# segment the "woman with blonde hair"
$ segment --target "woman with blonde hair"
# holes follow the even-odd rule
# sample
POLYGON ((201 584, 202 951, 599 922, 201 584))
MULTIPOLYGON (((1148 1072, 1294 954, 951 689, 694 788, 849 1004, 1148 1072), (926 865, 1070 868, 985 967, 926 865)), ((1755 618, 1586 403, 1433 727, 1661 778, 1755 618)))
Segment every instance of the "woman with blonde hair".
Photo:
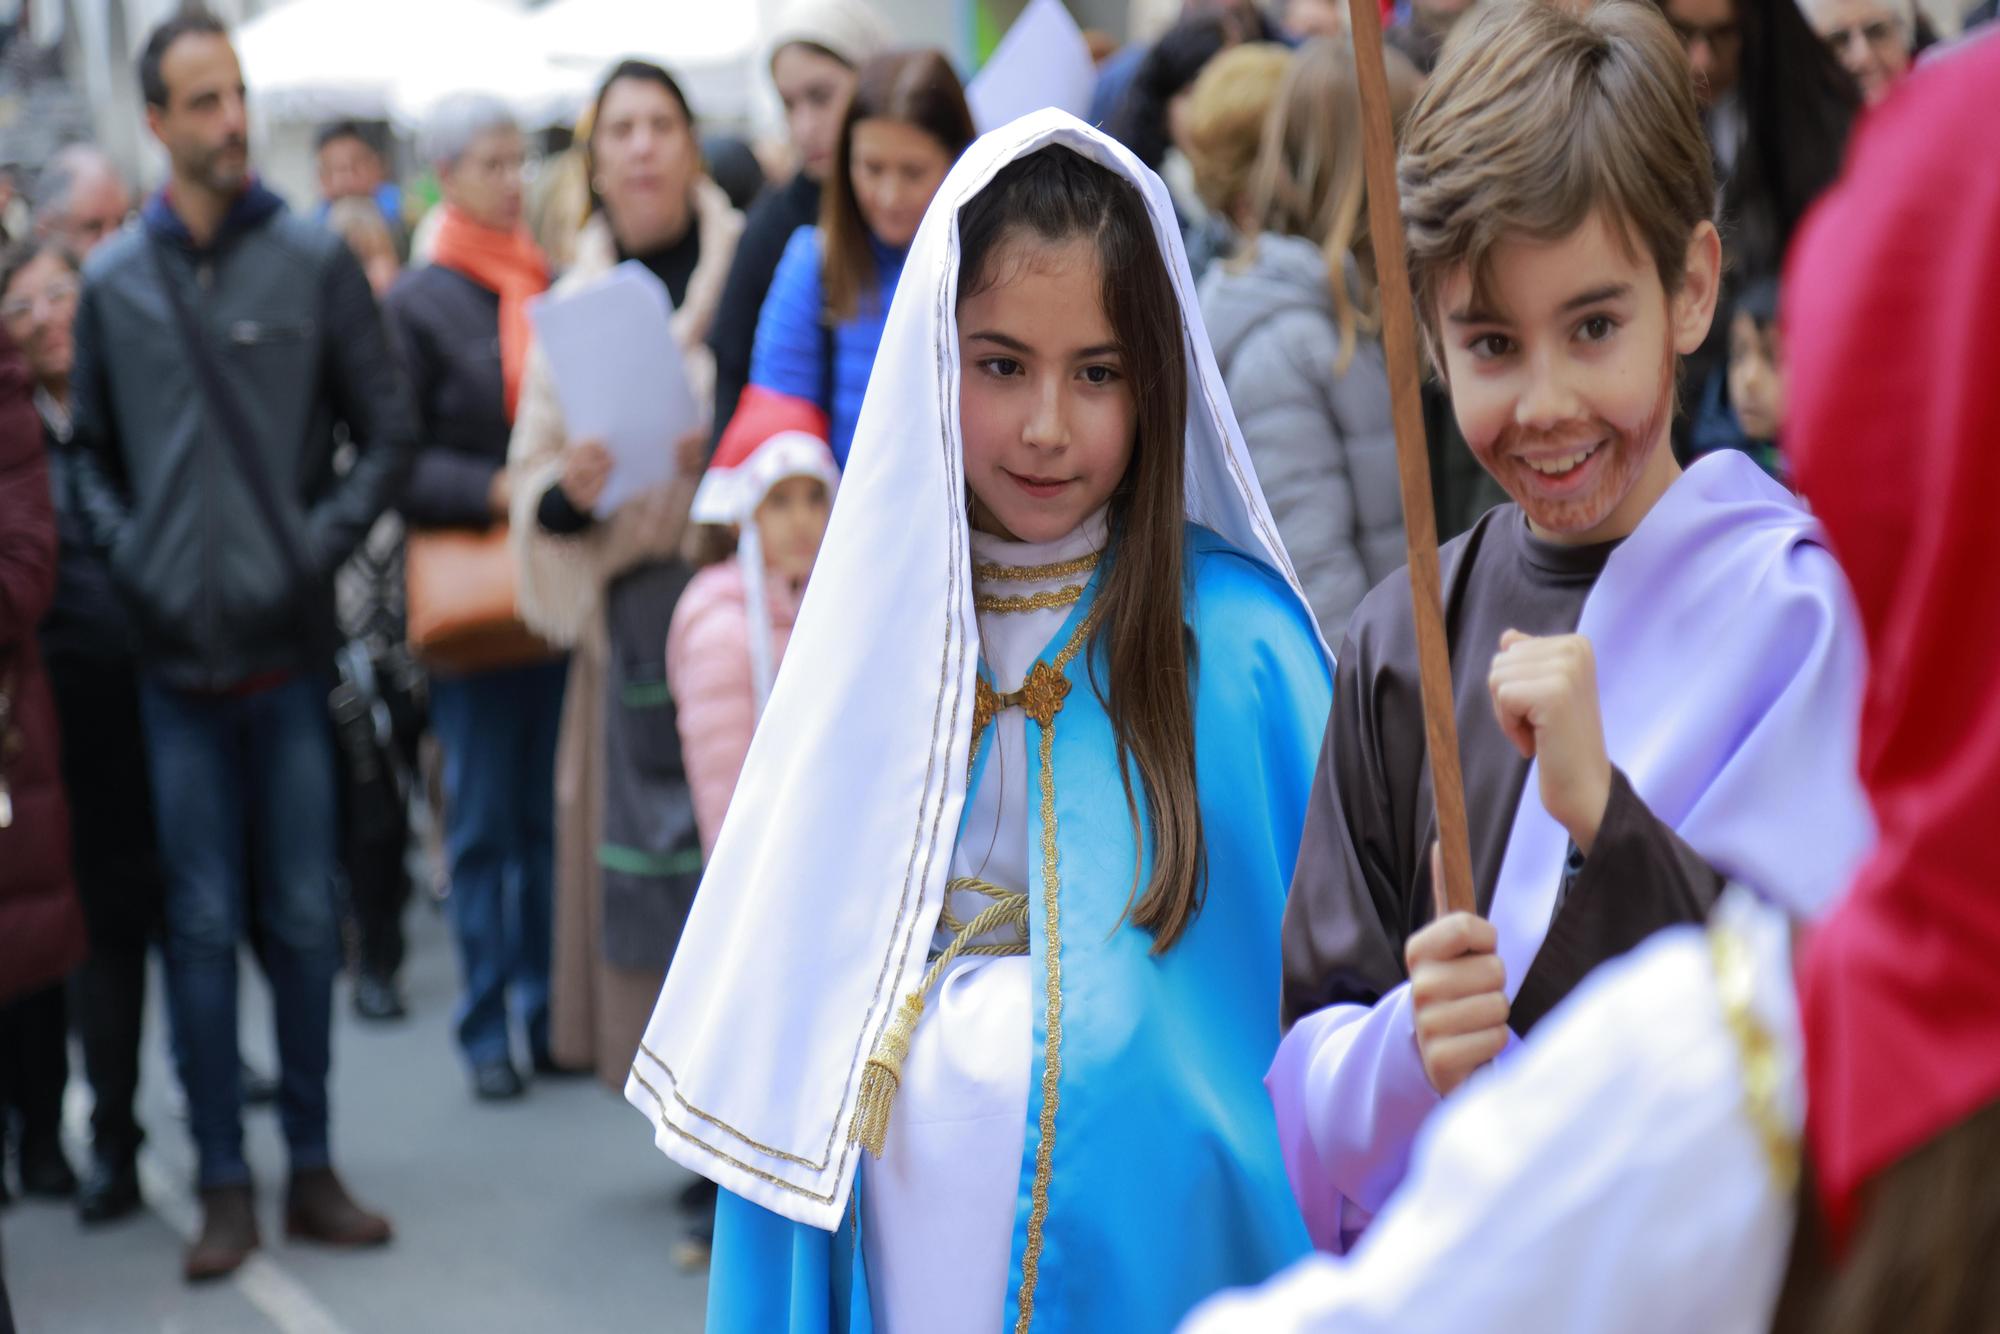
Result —
MULTIPOLYGON (((556 759, 556 880, 549 1043, 553 1066, 592 1069, 621 1087, 679 931, 670 906, 691 894, 700 859, 662 666, 667 625, 688 572, 675 558, 706 452, 707 423, 681 440, 659 442, 679 456, 679 475, 608 513, 597 512, 613 463, 603 442, 571 438, 547 364, 538 351, 530 356, 509 452, 510 530, 519 575, 518 612, 531 629, 572 654, 556 759)), ((626 60, 607 76, 592 109, 588 147, 593 215, 578 238, 574 263, 555 294, 591 283, 625 260, 636 260, 661 282, 674 307, 673 328, 699 404, 710 403, 714 367, 705 344, 744 221, 703 168, 693 115, 675 79, 656 64, 626 60)))
POLYGON ((592 213, 588 155, 588 144, 591 134, 591 108, 586 107, 579 117, 570 146, 543 160, 529 185, 525 207, 525 221, 536 242, 548 258, 552 272, 566 273, 574 262, 578 240, 592 213))
POLYGON ((1199 277, 1214 261, 1234 255, 1259 229, 1250 188, 1261 146, 1263 129, 1293 56, 1290 48, 1275 42, 1250 42, 1228 48, 1211 60, 1192 85, 1179 121, 1178 141, 1192 171, 1196 191, 1209 216, 1189 237, 1190 266, 1199 277))
MULTIPOLYGON (((1378 333, 1375 287, 1368 243, 1358 95, 1351 44, 1331 38, 1309 42, 1292 57, 1268 114, 1243 208, 1252 239, 1238 260, 1212 268, 1202 285, 1202 306, 1220 367, 1278 528, 1323 632, 1337 644, 1350 613, 1369 589, 1404 562, 1404 543, 1387 375, 1378 333)), ((1392 88, 1403 90, 1402 107, 1414 100, 1415 74, 1391 52, 1392 88)))

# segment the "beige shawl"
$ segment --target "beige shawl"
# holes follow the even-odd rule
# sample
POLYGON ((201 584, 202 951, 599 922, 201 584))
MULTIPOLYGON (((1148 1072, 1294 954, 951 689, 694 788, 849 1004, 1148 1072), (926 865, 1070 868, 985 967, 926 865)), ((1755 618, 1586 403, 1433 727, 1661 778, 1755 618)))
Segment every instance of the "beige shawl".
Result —
MULTIPOLYGON (((565 537, 544 531, 535 518, 542 496, 559 478, 568 437, 546 360, 536 348, 530 355, 509 452, 509 468, 513 475, 510 540, 519 574, 518 609, 526 624, 553 643, 565 648, 601 638, 602 592, 613 578, 634 566, 673 554, 677 550, 697 479, 681 477, 637 498, 581 534, 565 537)), ((698 403, 712 404, 714 366, 706 344, 744 221, 715 182, 702 176, 694 187, 696 225, 700 228, 700 257, 673 322, 698 403)), ((557 295, 600 278, 616 264, 616 246, 608 223, 601 213, 593 216, 577 239, 575 265, 553 289, 557 295)))

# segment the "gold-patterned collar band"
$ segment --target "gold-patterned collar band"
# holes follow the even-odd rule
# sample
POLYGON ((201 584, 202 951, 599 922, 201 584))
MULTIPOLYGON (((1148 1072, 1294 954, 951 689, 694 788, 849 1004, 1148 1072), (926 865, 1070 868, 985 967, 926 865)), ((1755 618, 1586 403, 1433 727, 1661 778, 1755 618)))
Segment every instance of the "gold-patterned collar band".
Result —
POLYGON ((1031 612, 1072 607, 1080 601, 1085 590, 1084 584, 1020 595, 975 595, 975 610, 982 614, 1021 614, 1031 612))
POLYGON ((1099 563, 1101 553, 1092 553, 1076 559, 1036 566, 1010 566, 977 561, 974 566, 975 581, 981 583, 1040 583, 1077 577, 1094 571, 1099 563))

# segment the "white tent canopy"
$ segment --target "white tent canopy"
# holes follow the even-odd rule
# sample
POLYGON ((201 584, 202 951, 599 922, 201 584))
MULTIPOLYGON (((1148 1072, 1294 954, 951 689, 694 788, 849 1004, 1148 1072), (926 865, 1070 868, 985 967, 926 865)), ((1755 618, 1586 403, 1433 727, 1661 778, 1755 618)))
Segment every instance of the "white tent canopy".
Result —
POLYGON ((591 91, 591 81, 585 72, 562 67, 550 61, 532 45, 522 20, 510 15, 507 41, 461 42, 402 74, 390 94, 392 117, 418 125, 430 108, 447 95, 467 91, 484 92, 505 99, 528 128, 557 124, 572 125, 591 91))
POLYGON ((554 0, 523 20, 536 49, 553 65, 596 79, 621 57, 654 60, 670 70, 682 86, 697 116, 709 122, 743 122, 750 117, 761 52, 765 5, 744 0, 657 0, 647 4, 630 0, 554 0))
POLYGON ((589 72, 566 68, 547 59, 519 10, 488 0, 294 0, 243 26, 236 41, 255 114, 268 121, 316 121, 345 116, 416 124, 438 99, 455 91, 481 91, 504 97, 530 124, 570 118, 588 90, 589 72))

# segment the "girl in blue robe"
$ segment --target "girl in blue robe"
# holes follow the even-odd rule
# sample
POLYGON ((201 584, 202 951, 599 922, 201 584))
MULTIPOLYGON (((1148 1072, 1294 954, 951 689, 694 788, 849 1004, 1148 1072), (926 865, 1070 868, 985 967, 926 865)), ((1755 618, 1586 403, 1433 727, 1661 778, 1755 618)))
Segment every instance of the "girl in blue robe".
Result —
POLYGON ((710 1279, 711 1331, 1166 1331, 1211 1291, 1263 1279, 1307 1250, 1261 1079, 1277 1046, 1279 926, 1330 698, 1329 662, 1260 494, 1211 357, 1165 187, 1122 148, 1063 113, 1046 110, 978 141, 943 185, 913 245, 815 578, 627 1091, 667 1155, 722 1185, 710 1279))

